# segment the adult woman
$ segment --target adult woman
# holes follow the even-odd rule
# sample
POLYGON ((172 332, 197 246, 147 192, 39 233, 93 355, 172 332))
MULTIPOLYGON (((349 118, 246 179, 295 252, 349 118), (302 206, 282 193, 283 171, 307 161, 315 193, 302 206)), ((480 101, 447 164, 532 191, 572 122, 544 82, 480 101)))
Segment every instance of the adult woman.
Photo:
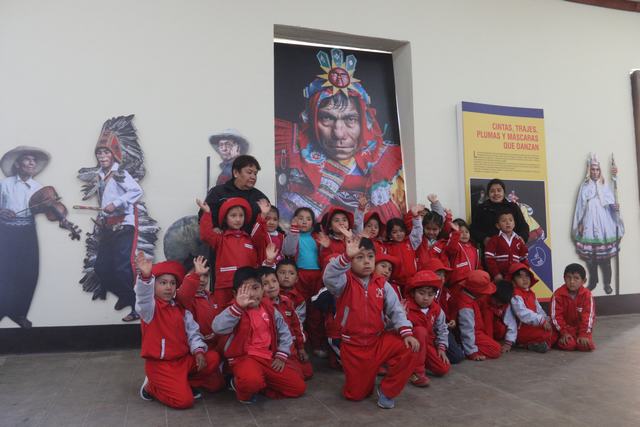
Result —
POLYGON ((489 181, 485 190, 489 198, 476 207, 474 211, 470 228, 472 237, 477 244, 483 247, 491 236, 498 234, 498 230, 496 226, 498 214, 506 211, 512 213, 515 221, 515 227, 514 231, 526 242, 529 236, 529 227, 526 222, 518 205, 507 200, 505 196, 506 192, 506 188, 505 183, 501 180, 496 178, 489 181))

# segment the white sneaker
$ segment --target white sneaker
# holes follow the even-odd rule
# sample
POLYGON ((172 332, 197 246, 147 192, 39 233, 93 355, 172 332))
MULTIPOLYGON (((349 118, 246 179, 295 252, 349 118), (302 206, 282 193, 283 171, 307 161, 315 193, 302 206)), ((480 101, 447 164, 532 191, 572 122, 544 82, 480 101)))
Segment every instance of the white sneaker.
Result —
POLYGON ((313 353, 316 357, 324 359, 328 357, 328 355, 327 351, 321 349, 317 349, 313 351, 313 353))
POLYGON ((152 401, 153 399, 154 398, 150 395, 146 389, 146 387, 149 383, 148 377, 145 376, 144 380, 140 388, 139 393, 140 396, 143 400, 148 401, 152 401))

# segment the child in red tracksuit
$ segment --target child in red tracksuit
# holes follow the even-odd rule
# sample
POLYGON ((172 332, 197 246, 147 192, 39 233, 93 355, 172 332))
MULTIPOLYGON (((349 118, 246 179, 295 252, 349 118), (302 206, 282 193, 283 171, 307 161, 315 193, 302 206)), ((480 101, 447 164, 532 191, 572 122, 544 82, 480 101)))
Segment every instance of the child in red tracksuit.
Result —
POLYGON ((380 216, 376 211, 371 211, 364 214, 361 226, 356 228, 361 228, 361 230, 355 230, 357 231, 361 231, 364 236, 369 238, 374 244, 376 253, 384 253, 386 250, 382 237, 383 233, 383 224, 380 216))
POLYGON ((272 268, 266 267, 262 267, 259 271, 261 281, 264 291, 266 297, 270 299, 275 308, 280 312, 288 326, 293 338, 293 344, 291 348, 291 356, 290 360, 294 363, 299 363, 302 372, 305 380, 310 379, 313 375, 313 370, 304 346, 306 341, 303 330, 302 322, 297 315, 293 301, 281 293, 281 289, 276 272, 272 268))
POLYGON ((424 205, 416 205, 406 214, 404 220, 399 218, 393 218, 386 222, 386 233, 387 241, 385 245, 389 255, 395 256, 399 260, 401 267, 395 276, 398 283, 401 287, 417 272, 416 251, 421 244, 423 238, 422 219, 419 213, 425 210, 424 205), (408 231, 411 224, 411 232, 408 231))
POLYGON ((374 272, 384 277, 396 293, 401 303, 405 297, 403 291, 397 283, 393 280, 395 271, 396 274, 400 268, 400 264, 398 258, 388 254, 376 252, 375 257, 376 257, 375 268, 374 272))
POLYGON ((237 399, 243 403, 255 403, 257 393, 261 392, 270 398, 299 397, 304 393, 306 386, 298 365, 288 360, 293 340, 289 329, 283 317, 268 298, 263 298, 264 291, 259 279, 257 270, 251 267, 241 267, 235 272, 233 282, 236 293, 234 302, 213 320, 213 331, 218 335, 228 335, 225 345, 225 354, 234 376, 230 386, 235 390, 237 399))
POLYGON ((514 232, 515 222, 512 212, 503 212, 498 215, 496 227, 500 230, 498 234, 490 238, 485 246, 485 261, 487 269, 494 281, 502 280, 508 273, 511 265, 519 262, 528 266, 527 254, 528 256, 528 249, 524 240, 514 232))
POLYGON ((477 248, 471 240, 471 236, 469 226, 463 219, 457 218, 452 222, 451 227, 452 230, 445 245, 444 250, 453 271, 463 270, 470 271, 481 269, 477 248))
POLYGON ((532 351, 544 353, 550 349, 557 340, 557 335, 553 329, 550 318, 546 314, 540 305, 533 290, 531 288, 538 281, 529 269, 527 265, 520 263, 511 264, 508 274, 508 278, 513 282, 514 290, 510 305, 518 323, 517 339, 516 343, 532 351))
POLYGON ((327 357, 325 340, 324 315, 311 304, 311 298, 319 292, 322 287, 322 276, 319 259, 320 247, 318 240, 324 240, 325 236, 320 237, 321 233, 316 232, 316 225, 314 212, 309 208, 300 206, 295 212, 291 221, 290 232, 286 235, 283 245, 283 254, 288 257, 295 258, 298 279, 295 286, 305 299, 307 311, 305 324, 312 350, 318 357, 327 357))
POLYGON ((420 352, 416 361, 414 373, 410 380, 413 385, 420 387, 427 387, 430 382, 426 374, 427 369, 436 376, 442 376, 448 373, 450 368, 450 363, 446 354, 449 338, 449 334, 445 314, 438 304, 434 301, 436 296, 442 287, 442 279, 434 272, 424 269, 416 274, 405 287, 407 298, 406 306, 408 319, 413 325, 414 335, 420 343, 420 352))
POLYGON ((297 316, 304 325, 306 317, 306 303, 304 295, 299 291, 297 286, 298 282, 298 271, 294 260, 289 259, 285 259, 277 263, 276 272, 280 288, 280 294, 288 297, 293 302, 297 316))
POLYGON ((377 372, 384 363, 388 366, 387 371, 378 389, 378 407, 389 409, 395 406, 394 398, 399 395, 413 371, 415 354, 419 349, 419 343, 412 335, 411 323, 407 320, 405 312, 394 291, 383 277, 374 273, 375 263, 374 244, 367 238, 358 239, 345 230, 347 239, 346 252, 331 259, 325 269, 323 276, 325 286, 336 297, 336 320, 341 326, 342 341, 340 347, 340 354, 345 377, 343 392, 344 397, 350 400, 362 400, 373 392, 377 372), (390 320, 390 325, 397 329, 398 333, 385 330, 384 315, 390 320))
POLYGON ((192 313, 206 342, 211 348, 215 348, 217 343, 215 335, 212 330, 211 324, 216 315, 220 313, 223 309, 215 301, 212 294, 208 291, 207 287, 209 283, 209 269, 206 259, 202 256, 198 256, 190 262, 185 262, 190 268, 189 274, 186 275, 176 292, 176 302, 192 313))
POLYGON ((480 270, 476 270, 468 273, 466 280, 460 286, 453 298, 452 310, 455 314, 463 350, 467 358, 476 361, 481 361, 487 358, 499 358, 501 354, 501 346, 487 332, 478 300, 494 293, 496 289, 487 272, 480 270))
POLYGON ((510 351, 512 346, 516 341, 517 333, 517 323, 513 312, 510 308, 510 302, 513 295, 513 286, 511 282, 505 280, 501 280, 496 283, 496 291, 487 299, 480 302, 481 310, 483 314, 484 325, 488 335, 498 342, 503 342, 501 349, 503 353, 510 351))
POLYGON ((565 267, 564 276, 565 284, 556 290, 553 295, 551 304, 552 322, 560 336, 557 342, 557 347, 562 350, 571 351, 575 350, 584 351, 591 351, 596 349, 592 337, 592 332, 595 321, 595 304, 590 290, 584 287, 586 280, 586 271, 581 265, 573 263, 565 267))
MULTIPOLYGON (((265 227, 270 242, 274 244, 278 252, 275 263, 277 263, 284 259, 282 251, 285 235, 284 231, 279 227, 280 214, 278 208, 272 205, 266 214, 264 219, 265 227)), ((264 257, 266 257, 265 253, 264 257)))
POLYGON ((439 238, 443 235, 448 236, 451 230, 450 226, 452 219, 451 211, 443 208, 436 194, 429 194, 428 199, 431 203, 431 210, 424 213, 422 221, 424 236, 422 242, 416 251, 418 270, 426 270, 426 263, 433 258, 439 258, 443 264, 449 266, 449 260, 444 252, 444 248, 448 239, 446 238, 439 238))
POLYGON ((262 212, 253 228, 250 237, 242 228, 252 217, 251 207, 245 199, 238 197, 234 197, 225 200, 219 208, 218 221, 223 231, 213 230, 211 208, 205 203, 196 199, 197 204, 203 212, 200 222, 200 237, 203 242, 207 243, 216 254, 214 299, 218 305, 224 307, 233 299, 232 285, 234 272, 239 268, 244 266, 257 267, 262 261, 262 256, 266 249, 268 238, 264 224, 264 218, 271 208, 269 202, 262 200, 258 202, 262 212))
POLYGON ((134 288, 136 295, 136 311, 141 315, 142 345, 141 355, 145 360, 145 379, 140 389, 140 396, 145 400, 155 399, 172 408, 182 409, 191 407, 195 398, 200 396, 192 388, 200 387, 213 392, 224 388, 224 380, 219 371, 220 357, 215 351, 209 351, 205 342, 191 313, 179 305, 174 301, 176 288, 184 276, 184 269, 180 263, 167 261, 152 266, 152 262, 144 257, 144 252, 139 252, 136 258, 136 263, 140 273, 134 288))

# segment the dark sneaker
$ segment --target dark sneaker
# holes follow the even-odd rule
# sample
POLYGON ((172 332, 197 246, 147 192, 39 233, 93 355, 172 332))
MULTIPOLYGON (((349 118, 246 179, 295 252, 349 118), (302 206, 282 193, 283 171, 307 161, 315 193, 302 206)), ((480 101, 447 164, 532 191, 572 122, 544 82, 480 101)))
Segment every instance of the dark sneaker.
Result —
POLYGON ((394 399, 389 398, 384 395, 381 391, 379 387, 377 389, 378 399, 377 404, 380 408, 387 409, 392 409, 395 407, 395 403, 394 399))
POLYGON ((145 376, 144 380, 141 387, 140 386, 139 394, 142 399, 146 401, 152 401, 153 399, 146 389, 147 384, 148 386, 149 380, 148 382, 148 377, 145 376))
POLYGON ((546 353, 549 349, 549 348, 546 342, 541 342, 539 343, 531 343, 526 346, 528 350, 540 353, 546 353))
POLYGON ((202 397, 202 393, 200 390, 193 388, 191 389, 193 396, 194 400, 201 399, 202 397))
POLYGON ((605 284, 604 289, 605 293, 608 295, 612 293, 613 291, 612 286, 611 288, 610 284, 605 284))

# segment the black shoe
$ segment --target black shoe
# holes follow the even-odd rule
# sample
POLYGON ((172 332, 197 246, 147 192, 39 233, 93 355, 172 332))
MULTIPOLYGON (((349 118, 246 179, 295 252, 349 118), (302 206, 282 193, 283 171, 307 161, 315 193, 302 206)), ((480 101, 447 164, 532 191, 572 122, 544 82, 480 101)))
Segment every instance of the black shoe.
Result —
POLYGON ((131 305, 123 300, 122 298, 119 298, 114 307, 115 310, 117 311, 121 310, 126 307, 131 305))
POLYGON ((201 399, 202 397, 202 392, 195 388, 193 388, 191 389, 194 400, 201 399))
POLYGON ((542 353, 546 353, 549 349, 548 344, 545 342, 541 342, 537 343, 531 343, 527 345, 527 349, 534 352, 542 353))
POLYGON ((592 291, 596 288, 597 284, 597 282, 595 283, 589 283, 587 287, 590 291, 592 291))
POLYGON ((150 395, 146 389, 146 387, 148 384, 148 377, 145 376, 145 378, 139 391, 139 394, 142 399, 146 401, 152 401, 153 397, 150 395))
POLYGON ((613 291, 612 286, 611 288, 610 284, 605 284, 604 286, 604 290, 607 295, 611 294, 613 291))
POLYGON ((28 329, 32 327, 32 321, 28 320, 26 316, 19 316, 11 319, 22 328, 28 329))
POLYGON ((123 322, 132 322, 140 319, 140 315, 134 310, 132 310, 128 315, 123 318, 122 319, 123 322))

